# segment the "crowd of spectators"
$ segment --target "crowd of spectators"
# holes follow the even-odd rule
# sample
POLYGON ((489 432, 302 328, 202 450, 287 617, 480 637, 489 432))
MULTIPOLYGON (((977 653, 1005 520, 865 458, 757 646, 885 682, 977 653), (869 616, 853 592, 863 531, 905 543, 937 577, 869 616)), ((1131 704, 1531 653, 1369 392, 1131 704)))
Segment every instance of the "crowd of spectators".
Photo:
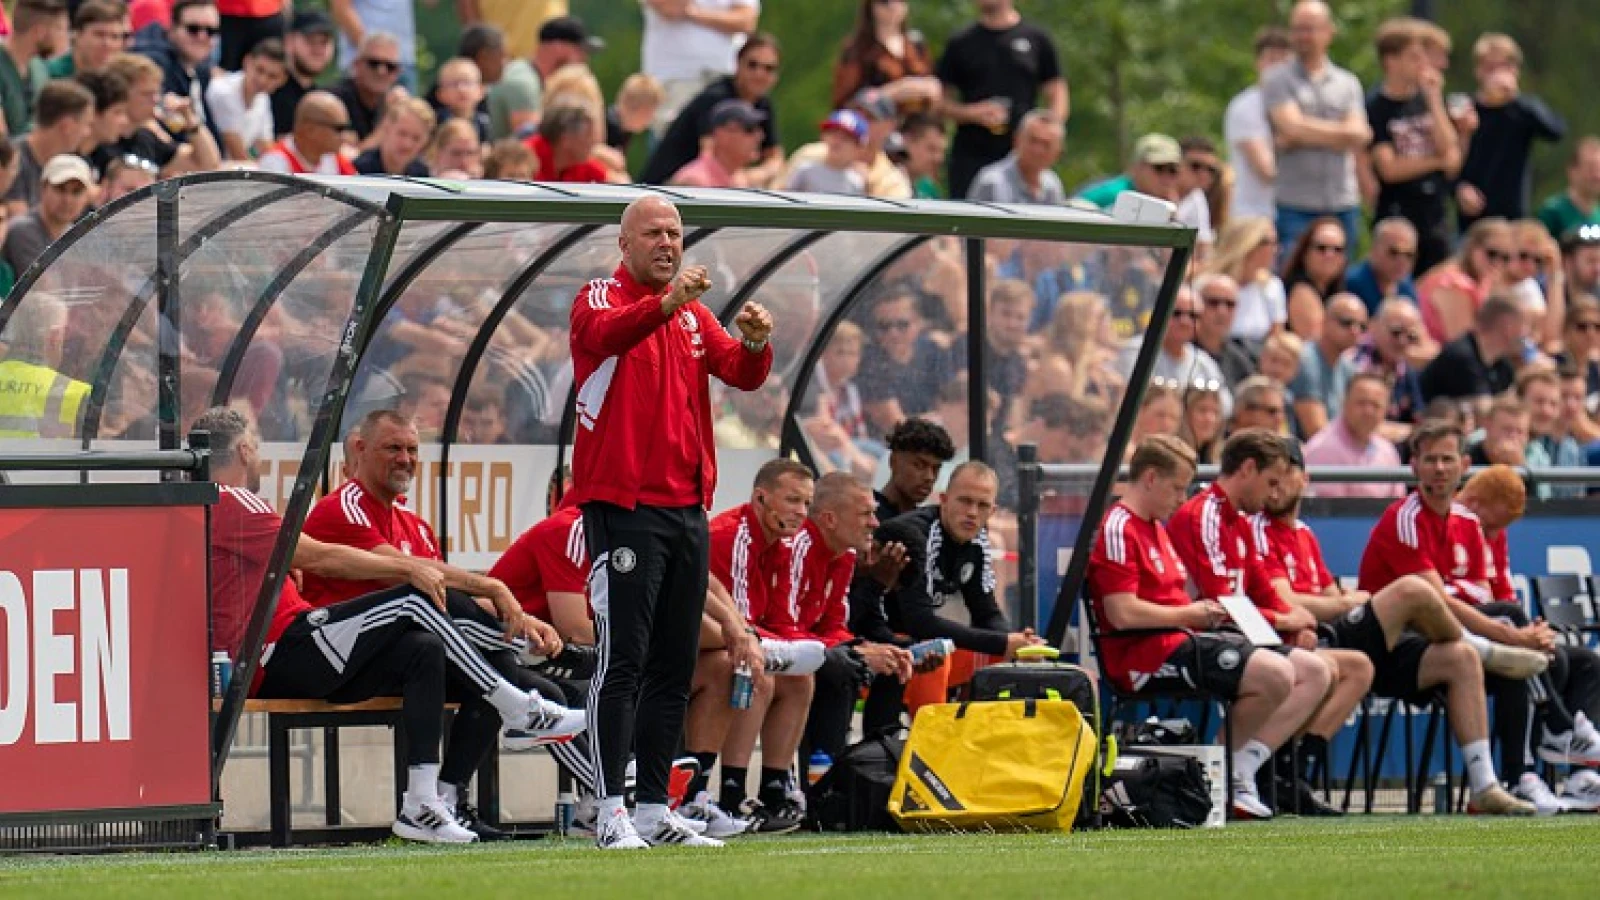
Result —
MULTIPOLYGON (((1422 417, 1447 414, 1468 427, 1480 458, 1538 466, 1600 458, 1600 137, 1575 140, 1565 190, 1535 206, 1528 191, 1534 145, 1565 138, 1562 118, 1520 87, 1521 50, 1509 36, 1486 33, 1471 44, 1476 93, 1442 93, 1453 37, 1433 23, 1400 17, 1373 33, 1383 77, 1367 86, 1327 55, 1337 25, 1324 2, 1297 2, 1284 25, 1265 25, 1255 44, 1257 79, 1229 103, 1218 142, 1201 135, 1138 137, 1123 173, 1071 189, 1055 173, 1069 135, 1068 59, 1007 0, 979 0, 973 21, 934 48, 912 26, 918 10, 908 0, 864 0, 838 46, 829 113, 808 143, 779 136, 773 91, 784 65, 781 40, 760 30, 759 0, 645 0, 640 68, 608 99, 587 64, 592 54, 612 52, 559 2, 465 1, 456 53, 419 84, 413 10, 406 4, 337 0, 328 10, 213 0, 16 0, 0 57, 0 103, 10 140, 0 144, 6 214, 0 288, 8 286, 81 215, 162 177, 225 166, 330 173, 742 187, 1110 209, 1127 190, 1166 200, 1200 240, 1158 351, 1139 432, 1181 434, 1209 459, 1227 433, 1256 421, 1306 440, 1310 461, 1379 464, 1403 458, 1407 434, 1422 417), (1526 419, 1519 447, 1492 417, 1526 419)), ((834 332, 811 373, 798 367, 823 318, 826 261, 808 252, 768 300, 783 325, 774 383, 752 398, 719 397, 718 433, 737 446, 776 448, 791 390, 805 384, 796 407, 820 464, 883 480, 886 435, 907 416, 925 416, 964 436, 973 424, 955 387, 969 369, 962 244, 936 238, 892 261, 834 332)), ((986 447, 1002 456, 1023 439, 1042 444, 1047 461, 1095 462, 1132 374, 1169 256, 1160 250, 989 240, 986 447)), ((507 442, 549 439, 570 379, 561 352, 560 297, 515 307, 487 356, 495 379, 480 378, 464 419, 507 442)), ((482 316, 484 284, 468 258, 450 270, 462 280, 410 292, 379 340, 399 349, 364 372, 356 394, 402 397, 455 374, 429 363, 456 359, 482 316)), ((253 352, 251 384, 285 378, 295 353, 253 352)), ((256 409, 270 437, 292 437, 295 410, 256 409)), ((246 316, 219 295, 210 328, 225 330, 246 316)), ((318 326, 275 316, 264 328, 313 333, 318 326)), ((524 259, 537 239, 502 246, 524 259)))

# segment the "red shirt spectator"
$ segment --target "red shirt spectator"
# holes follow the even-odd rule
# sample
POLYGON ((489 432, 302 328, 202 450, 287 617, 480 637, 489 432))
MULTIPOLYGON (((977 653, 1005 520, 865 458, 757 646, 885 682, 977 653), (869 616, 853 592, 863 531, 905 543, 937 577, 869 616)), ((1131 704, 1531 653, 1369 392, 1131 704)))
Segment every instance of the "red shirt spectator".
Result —
POLYGON ((808 517, 799 533, 792 539, 790 549, 791 558, 788 605, 793 614, 795 628, 780 637, 795 639, 816 639, 831 647, 850 641, 854 637, 848 626, 848 592, 854 573, 857 555, 855 549, 848 549, 836 555, 832 554, 820 528, 808 517))
MULTIPOLYGON (((425 521, 397 501, 391 505, 384 505, 358 480, 350 480, 318 502, 306 519, 303 531, 314 539, 370 551, 383 546, 389 546, 408 556, 442 561, 434 531, 425 521)), ((314 606, 321 607, 395 586, 389 583, 332 578, 305 573, 305 599, 314 606)))
POLYGON ((333 174, 353 176, 357 174, 352 162, 340 153, 327 153, 317 163, 307 159, 298 151, 291 134, 280 140, 261 156, 258 164, 264 170, 293 174, 333 174))
MULTIPOLYGON (((270 556, 282 523, 280 517, 262 498, 243 488, 220 485, 219 499, 212 511, 209 554, 211 569, 211 595, 213 611, 213 647, 236 657, 265 576, 270 556)), ((262 655, 264 659, 290 624, 300 615, 312 608, 301 596, 292 579, 286 577, 268 628, 262 655)), ((264 669, 257 668, 251 691, 252 696, 259 688, 264 669)))
POLYGON ((1276 624, 1279 616, 1291 613, 1293 609, 1279 597, 1263 567, 1260 554, 1256 552, 1248 521, 1237 509, 1220 486, 1215 483, 1185 502, 1171 518, 1168 528, 1173 546, 1187 567, 1198 597, 1214 599, 1242 592, 1248 595, 1270 624, 1276 624), (1243 584, 1236 584, 1235 574, 1242 575, 1243 584))
MULTIPOLYGON (((1101 629, 1110 629, 1102 601, 1110 594, 1129 593, 1144 601, 1178 608, 1192 603, 1184 587, 1189 575, 1163 525, 1143 519, 1119 501, 1107 513, 1094 543, 1088 570, 1088 588, 1101 629)), ((1138 690, 1186 639, 1183 633, 1175 631, 1155 635, 1119 638, 1109 634, 1100 640, 1105 673, 1125 690, 1138 690)))
POLYGON ((609 180, 607 170, 602 164, 592 158, 588 158, 563 169, 557 169, 554 149, 542 135, 536 134, 526 140, 527 146, 533 151, 539 162, 539 180, 549 182, 578 183, 605 183, 609 180))
POLYGON ((1503 529, 1492 538, 1486 539, 1484 569, 1493 599, 1499 602, 1516 602, 1515 588, 1512 583, 1507 534, 1507 530, 1503 529))
POLYGON ((1430 571, 1436 572, 1449 590, 1461 599, 1474 604, 1489 602, 1491 597, 1486 585, 1484 538, 1476 516, 1459 504, 1453 504, 1449 513, 1442 516, 1432 511, 1415 491, 1390 505, 1374 528, 1362 558, 1359 573, 1359 589, 1375 593, 1402 576, 1430 571))
POLYGON ((711 504, 717 482, 708 375, 747 392, 761 386, 772 366, 771 344, 754 353, 728 334, 706 306, 697 300, 680 308, 669 324, 661 312, 661 299, 668 289, 650 291, 620 264, 611 278, 591 281, 579 291, 571 311, 571 341, 578 424, 573 450, 574 488, 567 501, 575 506, 595 499, 631 509, 640 503, 665 507, 711 504), (660 377, 663 371, 682 373, 680 377, 660 377))
POLYGON ((1326 588, 1336 583, 1326 566, 1317 538, 1309 526, 1297 520, 1292 525, 1258 512, 1250 520, 1257 550, 1268 581, 1286 578, 1296 594, 1321 595, 1326 588))
POLYGON ((788 637, 797 630, 793 613, 788 604, 790 596, 786 579, 791 563, 789 543, 782 539, 769 541, 751 505, 746 503, 717 515, 709 523, 710 553, 710 572, 728 589, 740 611, 763 637, 788 637))
POLYGON ((503 554, 487 574, 503 582, 528 614, 547 622, 552 621, 549 592, 585 594, 589 562, 584 535, 581 510, 568 504, 525 531, 503 554))

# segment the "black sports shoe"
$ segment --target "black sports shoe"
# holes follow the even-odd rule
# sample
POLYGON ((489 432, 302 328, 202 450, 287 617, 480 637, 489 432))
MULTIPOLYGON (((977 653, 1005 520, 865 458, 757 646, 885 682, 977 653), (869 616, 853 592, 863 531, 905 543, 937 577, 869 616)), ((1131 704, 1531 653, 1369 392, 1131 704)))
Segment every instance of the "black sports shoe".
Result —
POLYGON ((1307 817, 1341 817, 1345 815, 1343 811, 1325 802, 1317 792, 1303 779, 1295 779, 1279 778, 1276 785, 1278 813, 1297 815, 1307 817))
POLYGON ((532 667, 535 672, 550 678, 578 681, 588 681, 594 674, 598 660, 598 648, 594 646, 567 643, 560 653, 532 667))
POLYGON ((479 842, 504 841, 514 839, 512 834, 494 827, 482 819, 476 809, 470 802, 463 800, 456 806, 456 815, 458 823, 463 827, 477 835, 479 842))
POLYGON ((797 803, 787 799, 770 809, 756 799, 750 798, 741 805, 740 810, 744 817, 750 824, 745 834, 786 834, 798 830, 803 824, 804 814, 797 803))

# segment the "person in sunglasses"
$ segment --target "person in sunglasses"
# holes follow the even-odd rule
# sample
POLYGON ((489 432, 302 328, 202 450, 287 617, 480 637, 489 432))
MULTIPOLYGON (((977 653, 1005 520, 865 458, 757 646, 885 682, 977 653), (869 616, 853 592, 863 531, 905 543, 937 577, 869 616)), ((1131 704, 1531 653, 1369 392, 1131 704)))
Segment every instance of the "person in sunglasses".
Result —
POLYGON ((1428 336, 1441 344, 1456 340, 1470 329, 1475 313, 1488 296, 1511 287, 1515 283, 1509 269, 1515 250, 1511 229, 1506 220, 1492 217, 1478 220, 1468 231, 1456 255, 1424 275, 1417 285, 1419 304, 1428 336))
POLYGON ((373 31, 361 41, 359 54, 348 75, 331 88, 331 93, 342 101, 349 114, 350 127, 363 151, 378 145, 380 126, 384 117, 386 100, 399 81, 401 69, 400 44, 393 35, 373 31))
POLYGON ((172 26, 163 32, 156 23, 146 27, 134 37, 134 51, 150 58, 161 67, 163 74, 161 89, 169 107, 176 102, 186 102, 200 124, 209 124, 210 117, 205 105, 205 92, 211 80, 211 59, 220 31, 220 16, 214 0, 178 0, 173 6, 172 26))
POLYGON ((1413 277, 1417 255, 1417 234, 1415 226, 1403 217, 1393 216, 1379 219, 1373 227, 1372 242, 1368 257, 1350 268, 1345 275, 1346 290, 1363 300, 1369 314, 1375 315, 1381 303, 1388 297, 1403 297, 1416 303, 1416 288, 1413 277))
POLYGON ((1119 195, 1128 190, 1176 203, 1180 200, 1178 190, 1180 169, 1183 161, 1183 152, 1178 141, 1164 134, 1151 133, 1139 138, 1135 145, 1128 171, 1122 175, 1090 186, 1079 194, 1077 199, 1087 201, 1102 209, 1110 209, 1119 195))
POLYGON ((326 91, 314 91, 306 96, 297 107, 293 131, 259 158, 258 163, 263 170, 289 174, 356 174, 353 164, 340 151, 343 144, 343 135, 351 128, 350 119, 340 98, 326 91))
POLYGON ((1334 396, 1347 397, 1349 383, 1359 373, 1377 374, 1392 386, 1378 434, 1392 442, 1403 445, 1408 439, 1413 425, 1420 417, 1425 405, 1420 385, 1419 369, 1410 363, 1410 352, 1422 339, 1422 322, 1417 308, 1408 300, 1392 297, 1381 304, 1366 335, 1349 351, 1342 356, 1334 373, 1332 391, 1334 396))

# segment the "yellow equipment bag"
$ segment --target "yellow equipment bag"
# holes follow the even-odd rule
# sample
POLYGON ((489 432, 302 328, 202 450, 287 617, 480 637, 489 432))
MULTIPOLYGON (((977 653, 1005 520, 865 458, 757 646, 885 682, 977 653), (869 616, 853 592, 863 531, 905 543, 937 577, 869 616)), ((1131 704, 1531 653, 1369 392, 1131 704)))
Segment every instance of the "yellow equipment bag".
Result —
POLYGON ((997 831, 1070 831, 1079 811, 1082 788, 1095 759, 1096 737, 1073 702, 1062 700, 1025 700, 932 705, 923 707, 916 716, 890 796, 888 809, 904 831, 992 830, 997 831))

